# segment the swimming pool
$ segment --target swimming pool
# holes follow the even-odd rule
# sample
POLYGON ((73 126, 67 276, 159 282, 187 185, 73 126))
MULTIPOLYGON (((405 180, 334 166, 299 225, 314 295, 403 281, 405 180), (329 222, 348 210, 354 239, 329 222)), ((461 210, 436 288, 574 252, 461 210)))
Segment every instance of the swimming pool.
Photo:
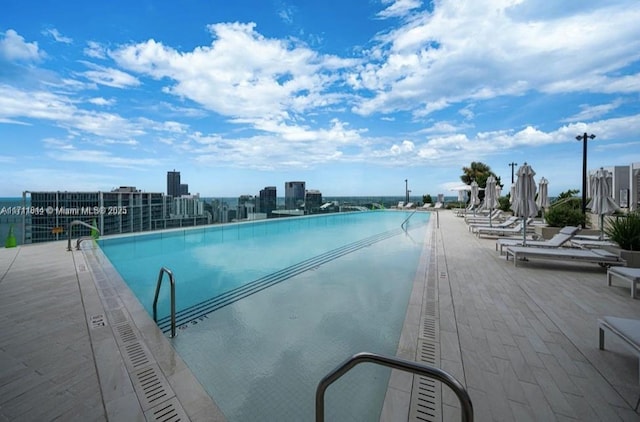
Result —
MULTIPOLYGON (((178 352, 231 421, 258 420, 300 421, 312 420, 315 388, 319 380, 344 359, 356 352, 367 351, 391 355, 395 353, 418 260, 424 244, 428 213, 417 213, 412 216, 405 232, 399 226, 410 214, 403 212, 366 212, 273 220, 175 231, 100 240, 101 248, 150 314, 159 267, 168 266, 176 276, 177 311, 189 314, 181 320, 179 335, 171 341, 178 352), (234 296, 234 300, 211 306, 210 301, 253 284, 255 288, 234 296)), ((327 419, 344 420, 376 420, 380 412, 388 378, 388 370, 364 365, 355 369, 327 391, 327 419)), ((168 293, 165 289, 159 315, 168 314, 168 293)))

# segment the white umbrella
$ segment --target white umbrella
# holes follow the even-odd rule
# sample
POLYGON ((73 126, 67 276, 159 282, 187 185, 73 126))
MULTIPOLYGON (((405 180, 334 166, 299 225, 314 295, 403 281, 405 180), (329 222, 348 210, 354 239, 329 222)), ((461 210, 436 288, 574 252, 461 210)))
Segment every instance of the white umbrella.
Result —
POLYGON ((600 219, 600 224, 601 238, 603 237, 604 225, 604 215, 610 215, 619 209, 619 207, 611 196, 612 176, 610 172, 602 168, 601 168, 591 177, 592 197, 587 207, 590 208, 592 213, 599 215, 600 219))
POLYGON ((548 195, 548 181, 546 178, 542 177, 539 182, 538 187, 538 196, 536 200, 536 204, 542 211, 542 217, 544 222, 544 212, 546 208, 550 206, 550 203, 548 195))
POLYGON ((528 218, 536 216, 538 212, 538 208, 534 200, 536 190, 536 186, 534 178, 535 172, 525 161, 524 165, 519 168, 517 173, 518 177, 515 190, 515 199, 513 205, 514 214, 523 218, 523 245, 526 245, 526 222, 528 218))
POLYGON ((479 189, 477 182, 475 180, 471 182, 470 189, 470 203, 473 207, 475 217, 476 207, 480 202, 480 200, 478 195, 479 189))
POLYGON ((512 183, 510 190, 510 204, 513 204, 514 202, 515 197, 516 193, 516 184, 514 183, 512 183))
POLYGON ((489 176, 486 181, 484 202, 482 207, 489 210, 489 226, 492 227, 492 219, 491 215, 494 208, 498 207, 498 201, 496 195, 496 180, 494 176, 489 176))

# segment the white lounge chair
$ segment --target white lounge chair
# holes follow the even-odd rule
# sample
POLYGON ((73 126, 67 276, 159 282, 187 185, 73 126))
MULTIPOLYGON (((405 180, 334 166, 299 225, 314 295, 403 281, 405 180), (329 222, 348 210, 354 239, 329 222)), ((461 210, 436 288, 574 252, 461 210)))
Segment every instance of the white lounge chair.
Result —
POLYGON ((517 265, 518 261, 527 260, 531 258, 542 259, 570 261, 577 262, 587 262, 596 263, 603 266, 608 265, 624 265, 627 263, 617 255, 605 250, 599 249, 595 249, 591 250, 587 249, 559 248, 555 249, 545 248, 537 248, 522 246, 509 246, 506 250, 506 259, 509 260, 510 255, 514 260, 514 265, 517 265))
POLYGON ((464 217, 465 219, 465 223, 469 224, 478 223, 484 223, 488 224, 490 220, 493 221, 498 221, 502 213, 502 211, 498 209, 495 209, 491 214, 491 218, 488 217, 490 216, 478 216, 474 217, 473 215, 468 215, 464 217))
MULTIPOLYGON (((605 350, 605 331, 615 335, 625 343, 629 348, 639 359, 639 383, 640 381, 640 320, 615 317, 607 316, 598 319, 599 337, 599 349, 605 350)), ((640 397, 636 404, 635 411, 637 411, 640 404, 640 397)))
POLYGON ((607 282, 610 287, 612 283, 612 277, 615 276, 631 282, 631 298, 638 298, 636 293, 638 284, 640 284, 640 268, 622 267, 613 267, 608 269, 607 274, 607 282))
POLYGON ((595 248, 612 247, 617 247, 618 245, 614 242, 607 240, 597 240, 583 239, 573 238, 570 243, 574 246, 587 249, 595 248))
POLYGON ((472 223, 468 224, 468 230, 475 233, 476 229, 481 228, 507 228, 517 223, 521 218, 514 216, 512 216, 501 222, 497 221, 490 226, 489 227, 488 221, 484 222, 472 223))
POLYGON ((532 241, 527 240, 526 245, 523 245, 523 239, 498 239, 496 242, 496 251, 499 250, 502 256, 504 247, 509 246, 522 246, 533 247, 554 248, 558 248, 560 247, 572 239, 572 237, 581 229, 578 227, 566 226, 550 239, 541 241, 531 240, 532 241))
MULTIPOLYGON (((476 236, 485 235, 506 236, 519 234, 523 232, 523 224, 521 220, 512 227, 508 227, 504 228, 500 227, 488 227, 490 226, 477 227, 473 230, 476 236)), ((531 219, 527 219, 527 223, 528 225, 531 219)), ((526 230, 531 230, 528 226, 526 230)))

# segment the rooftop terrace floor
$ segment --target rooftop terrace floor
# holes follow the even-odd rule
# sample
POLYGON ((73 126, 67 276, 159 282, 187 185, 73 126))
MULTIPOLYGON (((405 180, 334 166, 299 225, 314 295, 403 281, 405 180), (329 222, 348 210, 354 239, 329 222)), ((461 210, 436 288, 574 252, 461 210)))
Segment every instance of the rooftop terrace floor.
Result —
MULTIPOLYGON (((503 420, 528 421, 578 420, 585 421, 638 421, 640 417, 633 409, 640 393, 638 359, 611 335, 607 337, 607 350, 598 350, 597 318, 606 315, 640 319, 640 301, 630 298, 628 283, 606 284, 606 271, 595 264, 531 261, 516 266, 495 251, 495 239, 478 238, 469 233, 462 219, 443 209, 438 215, 439 226, 429 232, 431 249, 425 251, 416 279, 422 289, 415 289, 407 313, 415 323, 405 324, 398 355, 418 359, 420 346, 427 341, 435 346, 436 364, 455 376, 468 388, 477 421, 503 420), (426 341, 420 331, 426 317, 436 321, 432 339, 426 341)), ((224 416, 197 381, 114 271, 99 265, 101 255, 90 249, 66 252, 66 242, 56 242, 0 250, 0 420, 35 420, 132 421, 157 420, 158 412, 172 412, 192 420, 224 420, 224 416), (149 378, 154 386, 154 392, 144 390, 149 378)), ((413 419, 416 399, 409 398, 414 381, 396 374, 391 380, 388 396, 396 399, 383 410, 383 420, 413 419)), ((460 420, 456 397, 445 388, 438 413, 445 420, 460 420)))

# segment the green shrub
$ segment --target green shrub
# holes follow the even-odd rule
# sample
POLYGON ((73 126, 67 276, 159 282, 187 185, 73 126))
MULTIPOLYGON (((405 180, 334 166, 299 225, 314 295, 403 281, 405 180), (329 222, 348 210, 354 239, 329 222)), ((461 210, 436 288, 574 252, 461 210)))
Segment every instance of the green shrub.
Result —
POLYGON ((550 209, 545 212, 544 217, 549 226, 555 227, 576 226, 574 227, 582 226, 585 222, 585 217, 580 208, 574 208, 572 203, 564 203, 559 205, 550 207, 550 209))
POLYGON ((636 251, 640 251, 640 212, 633 212, 624 217, 620 217, 610 221, 605 229, 605 233, 624 250, 636 251))
POLYGON ((498 198, 499 204, 499 209, 505 212, 509 211, 511 208, 510 200, 510 196, 502 196, 498 198))

